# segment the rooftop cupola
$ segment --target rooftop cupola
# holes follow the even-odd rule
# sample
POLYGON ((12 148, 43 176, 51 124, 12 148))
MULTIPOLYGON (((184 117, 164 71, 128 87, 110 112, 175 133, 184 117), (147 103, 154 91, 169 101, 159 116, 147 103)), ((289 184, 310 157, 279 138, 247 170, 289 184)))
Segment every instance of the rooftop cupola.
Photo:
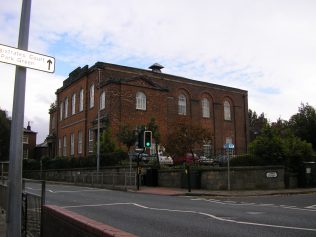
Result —
POLYGON ((157 63, 154 64, 149 67, 150 70, 151 68, 153 72, 161 73, 161 69, 164 68, 163 66, 157 63))

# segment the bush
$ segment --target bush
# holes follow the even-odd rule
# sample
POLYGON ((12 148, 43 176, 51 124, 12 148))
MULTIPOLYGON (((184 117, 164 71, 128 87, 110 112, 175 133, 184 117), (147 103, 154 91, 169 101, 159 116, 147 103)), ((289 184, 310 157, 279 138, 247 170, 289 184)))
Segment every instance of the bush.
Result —
POLYGON ((256 166, 271 165, 270 162, 268 162, 265 160, 255 157, 251 156, 252 155, 244 154, 246 155, 242 155, 236 156, 230 160, 230 165, 233 166, 256 166))

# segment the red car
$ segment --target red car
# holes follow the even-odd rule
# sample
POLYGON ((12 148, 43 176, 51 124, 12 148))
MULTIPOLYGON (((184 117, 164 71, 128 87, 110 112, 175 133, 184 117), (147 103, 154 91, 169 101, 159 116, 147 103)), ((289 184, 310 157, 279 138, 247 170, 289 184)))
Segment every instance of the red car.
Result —
POLYGON ((192 153, 187 153, 186 155, 182 156, 177 156, 173 158, 173 161, 174 165, 180 165, 184 163, 190 164, 197 163, 198 163, 199 159, 199 158, 195 153, 193 158, 192 153))

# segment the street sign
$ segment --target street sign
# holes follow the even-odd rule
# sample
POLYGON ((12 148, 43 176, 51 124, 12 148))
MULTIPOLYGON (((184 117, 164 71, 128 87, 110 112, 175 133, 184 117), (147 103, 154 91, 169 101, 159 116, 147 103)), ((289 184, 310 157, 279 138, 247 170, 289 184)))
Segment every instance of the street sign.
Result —
POLYGON ((47 72, 53 73, 55 70, 55 58, 48 56, 32 52, 19 49, 4 45, 0 44, 0 62, 21 66, 22 67, 34 69, 47 72))

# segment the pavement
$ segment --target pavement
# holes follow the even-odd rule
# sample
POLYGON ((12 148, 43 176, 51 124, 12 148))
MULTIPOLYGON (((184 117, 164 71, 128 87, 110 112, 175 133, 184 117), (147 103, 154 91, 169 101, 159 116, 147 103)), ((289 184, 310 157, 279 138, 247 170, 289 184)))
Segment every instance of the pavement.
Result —
MULTIPOLYGON (((278 195, 286 195, 303 194, 307 194, 316 193, 316 188, 292 189, 267 190, 234 190, 230 191, 226 190, 217 191, 196 189, 192 189, 190 193, 187 189, 174 188, 162 187, 151 187, 141 186, 139 190, 131 189, 127 189, 128 192, 142 193, 147 194, 157 195, 176 196, 205 196, 230 197, 253 196, 278 195)), ((4 211, 0 208, 0 237, 6 237, 6 215, 4 211)))

